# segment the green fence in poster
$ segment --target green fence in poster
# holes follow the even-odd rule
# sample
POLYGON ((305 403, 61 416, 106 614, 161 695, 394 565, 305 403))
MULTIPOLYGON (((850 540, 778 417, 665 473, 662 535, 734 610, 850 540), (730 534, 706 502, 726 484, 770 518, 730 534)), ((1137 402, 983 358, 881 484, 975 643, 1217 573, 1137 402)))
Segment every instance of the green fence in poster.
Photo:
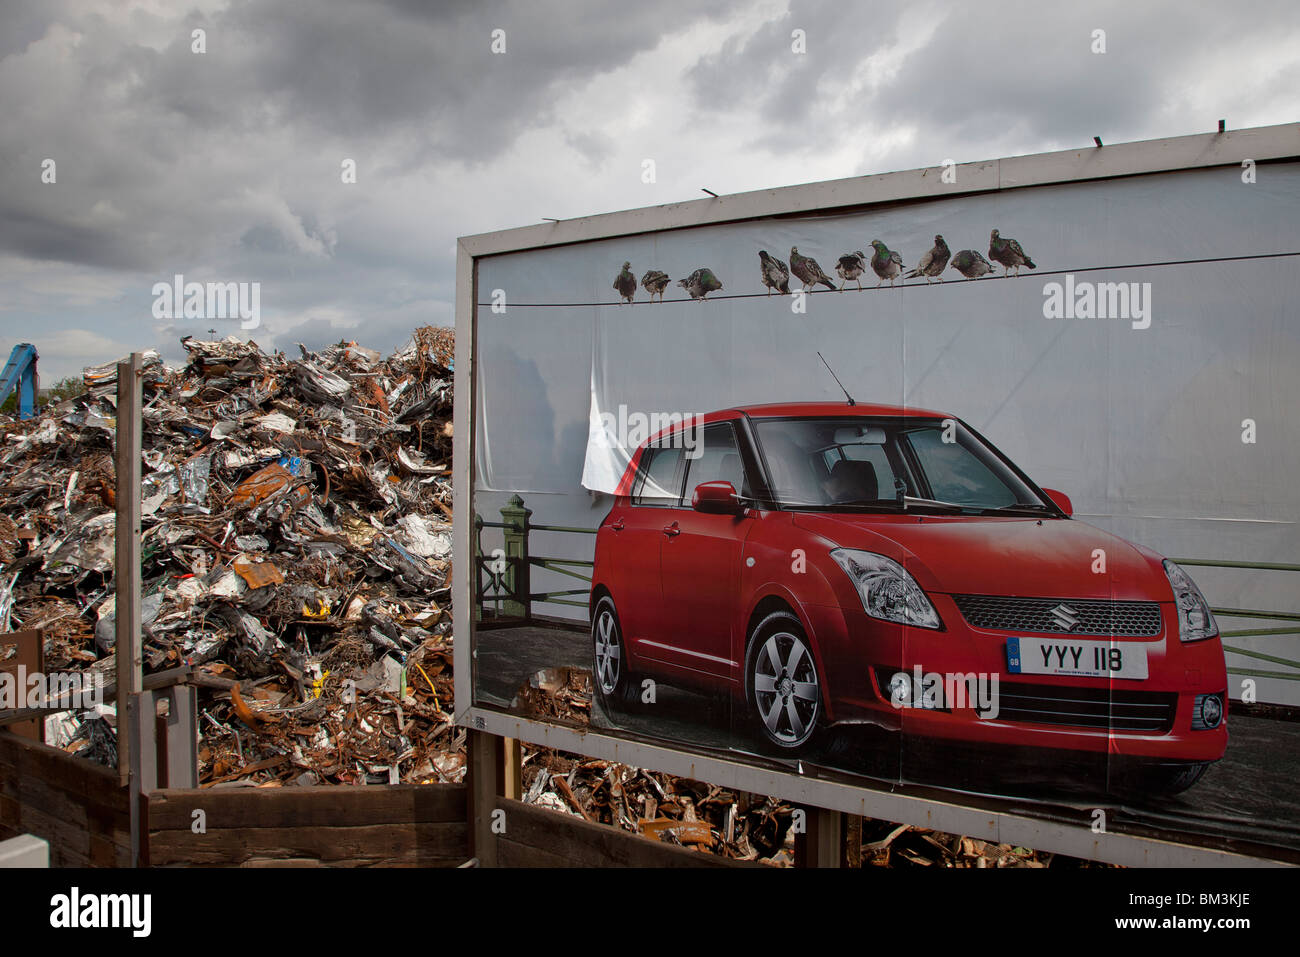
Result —
MULTIPOLYGON (((1256 677, 1266 677, 1287 680, 1300 680, 1300 661, 1247 649, 1228 643, 1228 639, 1243 637, 1275 637, 1300 635, 1300 613, 1224 607, 1216 607, 1212 605, 1211 609, 1215 615, 1222 617, 1242 618, 1291 623, 1280 627, 1273 627, 1221 630, 1225 653, 1285 666, 1290 671, 1262 670, 1252 667, 1228 666, 1228 673, 1256 677)), ((1263 571, 1300 572, 1300 565, 1295 564, 1176 558, 1172 559, 1182 566, 1198 566, 1263 571)))
POLYGON ((594 562, 587 560, 534 556, 529 551, 529 534, 534 531, 595 535, 596 529, 567 526, 536 524, 531 522, 532 513, 516 493, 500 511, 502 521, 488 522, 475 512, 476 620, 480 619, 489 605, 495 618, 528 620, 532 618, 532 604, 542 602, 586 608, 592 575, 583 573, 578 569, 592 569, 594 562), (535 566, 588 583, 587 587, 533 593, 531 570, 535 566), (502 528, 503 547, 484 554, 482 543, 482 528, 502 528))

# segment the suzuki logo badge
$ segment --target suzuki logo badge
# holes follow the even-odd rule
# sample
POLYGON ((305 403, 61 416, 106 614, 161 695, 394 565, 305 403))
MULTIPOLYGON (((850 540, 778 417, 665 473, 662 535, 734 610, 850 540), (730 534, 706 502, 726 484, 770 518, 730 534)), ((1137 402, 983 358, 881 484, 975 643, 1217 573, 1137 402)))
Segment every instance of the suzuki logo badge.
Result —
POLYGON ((1074 609, 1064 604, 1060 604, 1049 610, 1049 614, 1057 625, 1064 631, 1070 631, 1079 624, 1079 620, 1074 609))

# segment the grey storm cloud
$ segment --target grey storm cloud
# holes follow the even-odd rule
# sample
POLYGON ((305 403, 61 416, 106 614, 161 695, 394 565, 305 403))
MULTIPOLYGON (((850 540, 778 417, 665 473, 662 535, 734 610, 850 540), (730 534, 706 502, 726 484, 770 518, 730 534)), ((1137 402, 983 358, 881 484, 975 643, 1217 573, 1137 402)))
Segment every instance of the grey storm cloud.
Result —
MULTIPOLYGON (((323 248, 307 229, 285 228, 288 221, 312 216, 307 205, 278 206, 279 183, 310 163, 327 147, 345 146, 368 163, 408 169, 443 162, 485 164, 529 130, 550 124, 558 91, 585 82, 659 42, 661 17, 679 24, 722 14, 733 4, 676 2, 647 9, 588 1, 564 4, 565 29, 558 29, 555 7, 541 3, 358 3, 342 0, 293 5, 257 0, 206 14, 194 10, 167 25, 145 11, 117 20, 59 4, 20 3, 3 11, 6 60, 0 60, 5 129, 0 145, 0 211, 8 225, 0 242, 10 252, 95 266, 149 268, 170 254, 189 261, 207 252, 201 234, 235 229, 246 246, 262 248, 273 230, 308 252, 323 248), (70 187, 50 194, 28 188, 32 173, 47 156, 59 160, 59 182, 70 187), (112 198, 102 223, 87 215, 93 196, 112 198), (503 29, 507 55, 491 55, 490 36, 503 29), (191 50, 193 29, 206 31, 203 56, 191 50), (41 57, 26 52, 30 43, 50 38, 41 57), (168 39, 160 45, 148 42, 161 32, 168 39)), ((573 135, 574 148, 598 161, 609 149, 599 135, 589 132, 573 135)))
MULTIPOLYGON (((764 122, 749 145, 759 149, 811 153, 860 137, 862 127, 915 126, 918 146, 906 159, 929 165, 935 150, 957 143, 983 144, 1009 133, 1024 144, 1088 143, 1095 134, 1117 141, 1168 134, 1151 128, 1152 119, 1170 110, 1187 81, 1196 76, 1195 61, 1232 42, 1243 46, 1277 35, 1280 28, 1294 30, 1298 21, 1294 0, 1265 0, 1236 6, 1230 15, 1215 5, 1140 3, 1119 0, 1083 5, 1046 4, 1032 0, 975 4, 865 4, 854 9, 837 0, 792 0, 786 12, 747 36, 730 38, 717 53, 701 60, 689 73, 699 106, 715 110, 758 109, 764 122), (885 62, 907 33, 933 30, 915 50, 898 51, 898 63, 881 62, 872 81, 846 96, 832 97, 875 57, 885 62), (792 55, 792 30, 804 30, 807 54, 792 55), (1105 54, 1093 53, 1094 29, 1105 31, 1105 54)), ((1243 109, 1300 78, 1300 51, 1294 51, 1289 65, 1275 72, 1246 59, 1231 85, 1243 109)), ((1219 116, 1206 116, 1200 129, 1210 129, 1219 116)))
MULTIPOLYGON (((835 132, 822 123, 831 119, 819 92, 820 83, 844 83, 853 67, 894 41, 896 27, 902 18, 916 15, 912 6, 900 4, 862 6, 858 15, 845 18, 845 3, 832 0, 792 0, 786 13, 765 23, 748 36, 731 36, 717 53, 701 60, 689 72, 701 105, 713 110, 758 109, 766 122, 781 130, 799 131, 810 149, 816 149, 819 138, 835 132), (802 31, 803 54, 794 52, 794 30, 802 31)), ((772 131, 758 131, 766 138, 772 131)))
POLYGON ((1300 17, 1292 0, 1241 0, 1230 9, 1173 2, 894 4, 812 0, 666 0, 652 3, 377 0, 187 0, 5 0, 0 14, 0 351, 42 329, 43 377, 66 375, 137 346, 179 356, 176 338, 208 328, 153 320, 150 289, 180 272, 187 280, 260 282, 263 323, 253 338, 276 349, 354 338, 375 349, 392 349, 422 323, 452 320, 455 237, 534 221, 691 199, 702 185, 728 191, 1087 144, 1095 134, 1114 142, 1207 130, 1222 115, 1234 126, 1294 121, 1300 84, 1300 17), (1107 30, 1108 53, 1088 52, 1095 28, 1107 30), (641 179, 646 157, 659 164, 656 186, 641 179), (807 54, 791 52, 794 29, 806 32, 807 54), (206 53, 192 52, 192 30, 205 30, 206 53), (57 184, 40 182, 46 160, 57 164, 57 184), (341 165, 356 162, 357 183, 341 183, 341 165), (489 50, 496 29, 505 31, 505 55, 489 50))

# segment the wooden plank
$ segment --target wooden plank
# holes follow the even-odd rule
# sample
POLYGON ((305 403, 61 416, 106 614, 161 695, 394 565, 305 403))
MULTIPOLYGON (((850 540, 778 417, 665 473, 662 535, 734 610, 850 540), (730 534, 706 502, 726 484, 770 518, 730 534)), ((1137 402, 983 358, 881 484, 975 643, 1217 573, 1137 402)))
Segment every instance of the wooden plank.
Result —
POLYGON ((566 857, 526 844, 521 843, 502 837, 498 843, 498 866, 516 868, 575 868, 584 866, 570 857, 566 857))
POLYGON ((863 852, 862 832, 863 828, 863 818, 858 815, 846 815, 845 822, 845 857, 844 866, 851 868, 861 868, 863 852))
POLYGON ((466 822, 467 805, 466 788, 461 785, 431 785, 287 787, 283 788, 171 789, 155 791, 148 795, 150 831, 190 830, 195 808, 204 810, 209 831, 232 824, 248 828, 308 826, 349 827, 405 821, 420 823, 466 822))
POLYGON ((414 864, 461 863, 467 858, 468 826, 463 822, 453 823, 393 823, 352 827, 298 827, 209 829, 206 834, 196 834, 189 830, 151 831, 149 835, 150 859, 155 866, 182 863, 201 865, 239 864, 257 858, 309 858, 329 863, 348 860, 379 860, 408 862, 414 864))
POLYGON ((126 789, 119 787, 116 772, 57 750, 18 737, 9 732, 0 732, 0 832, 33 833, 51 842, 51 866, 130 866, 130 821, 126 789))
POLYGON ((497 806, 497 799, 502 793, 504 773, 504 738, 484 732, 471 730, 467 734, 467 751, 468 813, 471 837, 470 856, 477 857, 483 867, 496 867, 497 834, 493 833, 493 812, 497 806))
POLYGON ((126 828, 130 819, 125 808, 118 805, 91 802, 82 796, 49 786, 39 778, 30 778, 15 782, 6 782, 3 792, 25 808, 33 808, 66 820, 72 820, 88 827, 93 822, 99 830, 110 830, 114 827, 126 828))
MULTIPOLYGON (((498 799, 498 807, 505 811, 505 832, 500 838, 570 862, 576 866, 687 867, 716 867, 739 866, 745 863, 669 845, 603 825, 583 821, 576 817, 506 799, 498 799)), ((511 852, 519 854, 518 848, 510 848, 511 852)))
POLYGON ((91 857, 90 834, 81 822, 66 819, 29 805, 22 807, 18 830, 24 833, 31 833, 48 841, 51 849, 51 866, 89 866, 91 857))
POLYGON ((795 837, 795 866, 802 868, 839 868, 844 866, 844 816, 843 812, 813 807, 804 807, 806 824, 806 830, 795 837))
POLYGON ((9 773, 20 777, 34 773, 48 784, 86 795, 103 793, 105 789, 116 790, 117 774, 112 770, 54 748, 20 738, 7 731, 0 731, 0 778, 9 773))
POLYGON ((506 738, 503 743, 503 775, 501 796, 515 800, 521 799, 523 795, 522 784, 522 748, 521 743, 518 739, 506 738))
POLYGON ((111 840, 92 831, 90 836, 89 867, 124 868, 131 866, 131 855, 130 836, 129 831, 122 832, 121 841, 115 836, 111 840))
POLYGON ((0 793, 0 833, 6 838, 16 836, 19 829, 22 806, 20 802, 12 796, 0 793))
MULTIPOLYGON (((39 781, 32 781, 22 794, 0 794, 0 828, 18 833, 46 825, 52 822, 72 828, 90 842, 86 846, 92 850, 104 845, 100 856, 111 853, 105 848, 111 847, 130 848, 129 816, 123 808, 107 808, 102 806, 78 804, 76 799, 62 793, 44 790, 39 781)), ((72 845, 82 848, 82 840, 77 836, 72 845)))
MULTIPOLYGON (((0 664, 0 674, 10 674, 16 696, 25 696, 27 688, 18 686, 18 668, 23 666, 26 676, 44 673, 43 643, 44 635, 40 629, 0 634, 0 652, 8 646, 15 648, 16 655, 0 664)), ((44 741, 43 721, 38 717, 30 717, 26 720, 16 720, 9 725, 16 734, 38 743, 44 741)))

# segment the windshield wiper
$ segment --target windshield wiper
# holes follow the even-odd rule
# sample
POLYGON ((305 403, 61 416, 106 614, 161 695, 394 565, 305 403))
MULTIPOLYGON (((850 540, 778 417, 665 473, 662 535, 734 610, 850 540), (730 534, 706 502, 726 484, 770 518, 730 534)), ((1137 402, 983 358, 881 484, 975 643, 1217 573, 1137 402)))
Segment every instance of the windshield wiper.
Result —
POLYGON ((951 510, 958 514, 967 511, 969 507, 954 503, 940 501, 931 499, 908 496, 904 496, 904 507, 905 509, 911 506, 917 506, 929 508, 941 508, 951 510))
POLYGON ((996 507, 989 507, 982 510, 983 513, 998 512, 1025 511, 1036 513, 1047 512, 1055 512, 1056 508, 1040 503, 1012 503, 1014 504, 996 507))
POLYGON ((782 506, 786 508, 814 510, 812 511, 829 510, 844 508, 876 508, 891 511, 899 511, 900 507, 895 501, 887 499, 860 499, 831 502, 781 502, 782 506))

